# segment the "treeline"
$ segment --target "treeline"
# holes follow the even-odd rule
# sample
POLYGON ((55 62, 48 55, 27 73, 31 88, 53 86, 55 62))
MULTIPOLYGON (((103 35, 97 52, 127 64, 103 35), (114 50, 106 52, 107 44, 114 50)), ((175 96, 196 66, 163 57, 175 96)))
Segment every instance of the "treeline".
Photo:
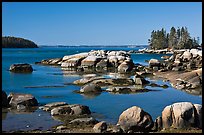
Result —
POLYGON ((195 48, 199 47, 199 37, 196 38, 198 39, 192 38, 190 37, 190 33, 188 31, 187 27, 184 27, 176 29, 173 26, 170 30, 170 33, 166 33, 166 31, 163 27, 161 30, 156 30, 158 31, 153 30, 151 33, 151 38, 147 40, 151 49, 162 49, 166 48, 173 49, 188 49, 195 48))
POLYGON ((38 46, 33 42, 29 40, 21 38, 6 36, 4 37, 2 37, 2 48, 38 48, 38 46))

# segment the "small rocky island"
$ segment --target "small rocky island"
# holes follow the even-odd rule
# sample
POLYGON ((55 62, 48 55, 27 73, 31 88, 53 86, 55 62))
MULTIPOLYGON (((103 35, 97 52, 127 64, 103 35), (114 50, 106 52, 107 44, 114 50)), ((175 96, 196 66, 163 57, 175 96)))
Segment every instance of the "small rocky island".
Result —
POLYGON ((2 48, 38 48, 37 44, 33 43, 35 42, 22 38, 18 38, 16 37, 4 36, 6 37, 2 37, 2 48))

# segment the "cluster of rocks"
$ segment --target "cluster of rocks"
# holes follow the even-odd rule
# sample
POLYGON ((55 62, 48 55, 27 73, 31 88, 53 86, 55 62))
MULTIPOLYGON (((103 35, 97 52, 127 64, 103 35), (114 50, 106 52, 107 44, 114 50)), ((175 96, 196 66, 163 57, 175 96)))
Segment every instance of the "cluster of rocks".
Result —
POLYGON ((202 86, 202 52, 196 49, 190 49, 192 50, 180 51, 179 51, 175 53, 170 57, 168 58, 167 56, 166 60, 160 61, 156 59, 150 59, 149 62, 149 66, 145 69, 148 69, 153 72, 154 72, 153 75, 157 75, 158 77, 162 77, 167 79, 171 82, 172 86, 178 89, 194 89, 201 88, 202 86))
MULTIPOLYGON (((121 113, 116 124, 117 125, 106 123, 108 122, 102 121, 95 121, 95 119, 91 117, 92 118, 78 118, 68 123, 72 124, 76 122, 80 125, 82 123, 86 123, 86 126, 91 124, 92 125, 92 131, 96 133, 141 133, 156 132, 172 128, 177 129, 192 129, 196 128, 198 129, 202 129, 202 105, 198 104, 193 104, 189 102, 179 102, 165 107, 162 112, 162 115, 157 117, 154 121, 149 113, 145 111, 141 108, 137 106, 133 106, 127 109, 121 113)), ((60 126, 56 128, 62 130, 67 128, 67 126, 60 126)))
POLYGON ((36 62, 36 64, 53 65, 58 65, 67 70, 76 70, 83 71, 91 69, 103 70, 107 70, 109 68, 117 68, 118 72, 124 73, 129 72, 134 68, 134 64, 131 58, 129 53, 125 51, 111 51, 99 50, 95 51, 93 50, 89 52, 87 52, 71 55, 65 56, 62 58, 57 58, 53 59, 43 60, 40 62, 36 62))
MULTIPOLYGON (((137 106, 133 106, 122 112, 120 116, 116 125, 106 123, 105 121, 99 121, 95 119, 95 118, 91 116, 91 112, 88 106, 77 104, 69 104, 65 102, 53 102, 55 103, 50 103, 38 108, 45 111, 49 111, 53 117, 59 116, 61 121, 65 122, 68 118, 68 125, 65 125, 56 127, 56 130, 66 130, 69 125, 76 125, 81 126, 82 124, 86 126, 92 126, 92 130, 97 133, 119 133, 123 132, 123 133, 146 132, 153 132, 167 129, 171 128, 178 129, 188 129, 195 128, 202 129, 202 105, 198 104, 194 104, 189 102, 181 102, 166 106, 163 110, 161 116, 157 117, 154 122, 150 114, 146 112, 141 108, 137 106)), ((18 109, 21 108, 25 108, 34 106, 38 106, 38 102, 32 95, 28 94, 16 94, 12 93, 8 95, 2 90, 2 107, 10 107, 18 109)))
POLYGON ((143 92, 147 92, 151 90, 149 90, 144 88, 144 86, 150 83, 150 82, 145 79, 140 75, 136 74, 133 79, 131 78, 112 78, 94 77, 85 77, 81 79, 74 81, 73 84, 82 86, 80 90, 75 92, 79 93, 90 94, 90 93, 93 94, 99 93, 103 91, 105 91, 113 93, 128 93, 143 92), (102 90, 102 87, 109 87, 105 89, 107 90, 102 90), (137 86, 142 86, 140 87, 135 87, 137 86))
POLYGON ((149 67, 154 71, 158 71, 158 70, 162 72, 170 70, 175 71, 185 71, 194 70, 200 68, 202 68, 202 51, 200 51, 196 49, 192 49, 190 50, 182 51, 178 51, 173 54, 172 56, 168 57, 161 57, 166 59, 164 61, 160 61, 156 59, 150 59, 149 62, 149 67))

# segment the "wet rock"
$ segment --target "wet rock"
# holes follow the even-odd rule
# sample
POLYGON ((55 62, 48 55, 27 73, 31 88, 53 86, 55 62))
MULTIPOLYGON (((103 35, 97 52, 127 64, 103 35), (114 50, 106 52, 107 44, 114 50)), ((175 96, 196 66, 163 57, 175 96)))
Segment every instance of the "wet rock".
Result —
POLYGON ((98 84, 89 83, 91 84, 87 84, 80 89, 80 92, 83 93, 96 92, 101 92, 102 91, 100 86, 96 85, 98 84))
POLYGON ((38 104, 38 102, 34 96, 30 94, 26 94, 14 93, 10 93, 8 96, 9 103, 11 107, 16 108, 18 104, 19 105, 24 105, 26 107, 37 106, 38 104))
POLYGON ((94 124, 98 122, 95 118, 91 117, 89 118, 78 118, 73 120, 68 123, 72 124, 94 124))
POLYGON ((199 125, 195 119, 199 117, 197 113, 196 112, 195 114, 196 110, 193 104, 189 102, 178 102, 180 103, 175 103, 171 105, 165 107, 163 111, 162 112, 162 118, 163 128, 169 128, 171 127, 180 129, 184 129, 197 126, 199 125))
POLYGON ((10 67, 9 71, 19 73, 28 73, 33 72, 33 69, 31 65, 26 63, 24 64, 12 64, 10 67))
POLYGON ((107 128, 107 125, 105 121, 102 121, 100 122, 95 125, 94 125, 93 129, 95 133, 102 133, 106 132, 107 128))
POLYGON ((9 105, 9 103, 7 99, 7 95, 5 91, 2 91, 2 107, 5 108, 3 107, 8 107, 9 105))
POLYGON ((130 108, 129 108, 123 112, 120 116, 117 124, 119 124, 123 131, 127 133, 127 132, 131 131, 135 132, 136 131, 149 131, 153 126, 153 122, 151 116, 149 114, 139 107, 135 106, 134 106, 130 108))

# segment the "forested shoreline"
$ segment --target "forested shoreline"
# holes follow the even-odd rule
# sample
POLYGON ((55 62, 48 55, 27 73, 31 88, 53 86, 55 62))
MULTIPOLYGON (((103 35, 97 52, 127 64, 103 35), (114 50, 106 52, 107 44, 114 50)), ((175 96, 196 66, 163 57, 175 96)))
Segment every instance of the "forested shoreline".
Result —
POLYGON ((4 36, 6 37, 2 37, 2 48, 38 48, 37 44, 33 43, 35 42, 22 38, 18 38, 16 37, 4 36))
POLYGON ((191 37, 189 32, 188 31, 187 27, 183 27, 179 28, 172 27, 169 32, 168 34, 164 28, 163 28, 160 30, 154 30, 151 32, 151 36, 149 40, 148 38, 148 43, 150 48, 155 50, 168 48, 171 49, 189 49, 196 48, 200 46, 199 43, 199 38, 198 36, 196 40, 195 36, 194 38, 191 37))

